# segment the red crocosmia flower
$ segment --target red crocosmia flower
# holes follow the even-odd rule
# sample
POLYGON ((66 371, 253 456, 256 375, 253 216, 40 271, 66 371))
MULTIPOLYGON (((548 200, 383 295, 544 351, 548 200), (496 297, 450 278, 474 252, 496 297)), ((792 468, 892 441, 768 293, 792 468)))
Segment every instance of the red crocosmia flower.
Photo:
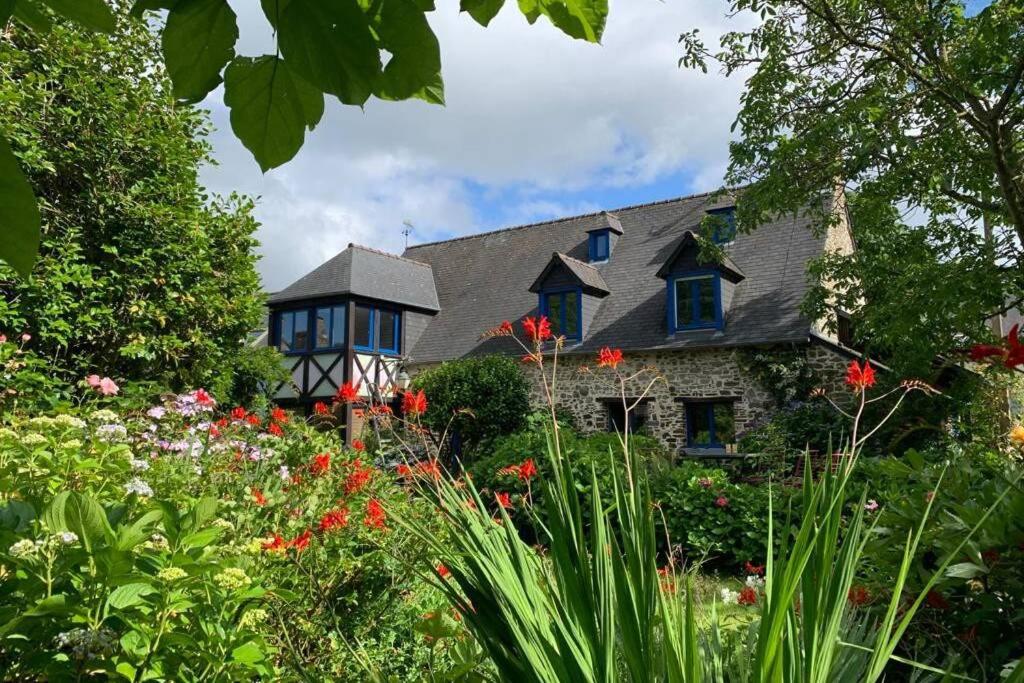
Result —
POLYGON ((375 498, 368 500, 363 521, 365 526, 381 530, 385 530, 386 526, 385 522, 386 518, 386 514, 379 500, 375 498))
POLYGON ((312 530, 307 529, 298 536, 288 542, 288 545, 298 553, 303 551, 309 546, 312 536, 312 530))
POLYGON ((389 405, 381 403, 382 404, 375 404, 370 407, 369 412, 371 415, 383 417, 387 417, 392 415, 393 411, 389 405))
POLYGON ((848 602, 854 606, 862 606, 868 604, 871 598, 869 591, 863 586, 855 585, 850 588, 848 592, 848 602))
POLYGON ((353 449, 360 452, 365 451, 365 444, 361 440, 357 439, 353 439, 352 444, 353 449))
POLYGON ((203 406, 210 406, 215 404, 215 402, 211 395, 204 389, 200 388, 194 391, 194 397, 197 403, 203 406))
POLYGON ((208 432, 211 438, 216 438, 220 436, 220 431, 216 424, 211 424, 208 430, 208 432))
POLYGON ((537 468, 533 459, 529 458, 519 465, 517 469, 517 474, 520 480, 524 481, 528 481, 537 474, 537 468))
POLYGON ((396 466, 396 471, 399 476, 406 478, 412 477, 412 469, 408 465, 404 464, 400 464, 396 466))
POLYGON ((439 563, 436 568, 436 570, 441 579, 447 579, 451 575, 450 571, 443 563, 439 563))
POLYGON ((1008 346, 1007 353, 1004 363, 1007 368, 1014 368, 1024 363, 1024 344, 1020 343, 1018 331, 1019 325, 1015 324, 1008 333, 1006 340, 1008 346))
POLYGON ((267 501, 263 493, 259 489, 253 488, 251 494, 252 498, 256 505, 261 506, 266 505, 267 501))
POLYGON ((271 420, 283 424, 287 424, 289 420, 288 414, 284 410, 279 407, 276 407, 272 409, 270 416, 271 420))
POLYGON ((511 335, 513 332, 513 327, 510 321, 504 320, 499 327, 502 333, 511 335))
POLYGON ((718 496, 715 501, 715 506, 724 508, 729 505, 729 501, 727 497, 723 496, 718 496))
POLYGON ((737 599, 737 603, 740 605, 747 606, 755 605, 757 601, 757 593, 753 587, 745 586, 740 592, 737 599))
POLYGON ((765 570, 765 565, 755 565, 748 561, 744 564, 745 571, 749 574, 759 576, 763 575, 765 570))
POLYGON ((314 404, 313 408, 315 415, 325 415, 329 413, 329 409, 325 403, 319 401, 314 404))
POLYGON ((534 343, 538 343, 546 340, 552 337, 550 323, 546 316, 540 316, 540 318, 527 317, 523 319, 522 324, 525 333, 530 340, 534 343))
POLYGON ((282 536, 275 533, 271 540, 265 541, 262 545, 263 551, 276 552, 284 552, 286 549, 288 544, 282 536))
POLYGON ((221 428, 225 428, 228 426, 229 422, 227 418, 222 418, 218 420, 215 423, 217 427, 221 428))
POLYGON ((347 527, 349 521, 348 516, 348 508, 342 507, 327 512, 321 519, 318 526, 319 532, 326 533, 347 527))
POLYGON ((1001 358, 1006 355, 1005 349, 1000 346, 985 344, 973 345, 969 352, 969 358, 973 361, 980 362, 989 358, 997 357, 1001 358))
POLYGON ((310 468, 314 475, 318 476, 326 473, 329 471, 331 463, 331 457, 329 453, 321 453, 316 455, 315 455, 310 464, 310 468))
POLYGON ((270 424, 267 430, 269 434, 273 435, 278 437, 283 436, 284 433, 280 426, 276 422, 270 424))
POLYGON ((854 391, 860 391, 872 387, 875 383, 875 372, 869 361, 859 364, 856 360, 852 360, 848 366, 845 381, 854 391))
POLYGON ((260 417, 254 414, 250 414, 245 418, 248 423, 252 426, 257 427, 262 423, 260 417))
POLYGON ((239 420, 244 420, 247 416, 247 412, 244 408, 239 406, 232 409, 230 414, 232 419, 239 420))
POLYGON ((495 494, 495 499, 500 506, 507 509, 511 509, 512 505, 510 498, 510 494, 506 492, 499 492, 495 494))
POLYGON ((346 495, 351 495, 359 491, 369 483, 373 476, 374 470, 371 466, 363 467, 359 460, 354 460, 353 465, 354 469, 346 478, 344 486, 346 495))
POLYGON ((403 396, 402 401, 402 412, 407 415, 418 416, 426 412, 428 404, 424 390, 416 392, 406 391, 403 396))
POLYGON ((616 369, 623 359, 623 355, 621 349, 610 349, 609 347, 600 348, 598 355, 598 367, 607 367, 612 369, 616 369))
POLYGON ((541 359, 540 354, 529 353, 521 357, 521 361, 524 363, 540 363, 541 359))
POLYGON ((351 403, 358 399, 358 385, 353 385, 351 381, 344 383, 335 394, 334 399, 336 402, 351 403))

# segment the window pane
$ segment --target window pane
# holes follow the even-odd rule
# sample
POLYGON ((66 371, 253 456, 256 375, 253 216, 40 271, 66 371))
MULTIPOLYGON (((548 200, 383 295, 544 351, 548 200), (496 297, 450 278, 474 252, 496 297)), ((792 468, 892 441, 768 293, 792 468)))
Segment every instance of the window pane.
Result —
POLYGON ((675 284, 676 288, 676 327, 685 327, 693 324, 693 306, 691 280, 676 280, 675 284))
POLYGON ((373 331, 371 328, 371 308, 364 306, 357 305, 355 308, 354 333, 354 345, 370 348, 373 348, 373 331))
POLYGON ((293 350, 304 350, 308 348, 309 327, 308 324, 308 311, 298 311, 294 313, 295 320, 294 325, 294 343, 293 350))
POLYGON ((709 404, 696 404, 687 407, 687 420, 689 424, 690 446, 707 446, 711 444, 711 412, 709 404))
POLYGON ((566 323, 563 333, 570 338, 575 338, 580 336, 580 326, 578 304, 578 297, 576 292, 567 292, 564 296, 564 300, 566 323))
POLYGON ((397 352, 397 314, 386 311, 379 311, 380 321, 379 327, 380 331, 379 344, 381 350, 385 350, 397 352))
POLYGON ((713 405, 713 411, 716 442, 723 445, 733 443, 735 439, 735 423, 732 403, 717 403, 713 405))
POLYGON ((607 424, 607 432, 614 432, 622 433, 625 421, 625 411, 624 406, 620 403, 611 402, 607 404, 608 417, 607 424))
POLYGON ((283 352, 287 352, 291 350, 292 346, 292 338, 294 329, 293 325, 294 321, 294 313, 280 313, 280 327, 279 350, 283 352))
POLYGON ((330 347, 331 343, 330 336, 331 308, 318 308, 316 311, 316 325, 315 348, 321 348, 330 347))
POLYGON ((591 261, 597 261, 607 260, 609 253, 609 236, 606 232, 592 235, 591 240, 591 261))
POLYGON ((699 323, 714 323, 716 319, 716 305, 714 293, 714 283, 713 278, 703 278, 695 281, 698 288, 699 296, 699 323))
POLYGON ((333 306, 331 338, 331 344, 334 346, 341 346, 345 344, 346 340, 346 328, 345 324, 346 306, 333 306))
POLYGON ((556 336, 563 334, 561 329, 562 309, 562 294, 551 294, 547 296, 547 315, 550 321, 553 334, 556 336))

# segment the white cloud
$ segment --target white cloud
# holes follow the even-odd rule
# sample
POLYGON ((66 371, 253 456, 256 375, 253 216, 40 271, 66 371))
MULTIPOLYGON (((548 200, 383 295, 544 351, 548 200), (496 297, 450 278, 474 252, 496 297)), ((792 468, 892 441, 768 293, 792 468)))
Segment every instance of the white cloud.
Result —
MULTIPOLYGON (((442 47, 447 106, 443 108, 417 102, 388 103, 371 100, 363 110, 329 101, 325 117, 294 161, 264 175, 231 133, 220 90, 206 100, 217 129, 212 138, 219 165, 203 171, 203 181, 214 191, 238 190, 259 196, 264 283, 271 290, 284 286, 352 242, 400 252, 403 219, 415 223, 415 242, 492 228, 495 212, 482 209, 480 202, 499 209, 500 219, 516 222, 603 208, 590 199, 558 198, 560 192, 600 196, 600 190, 641 187, 685 171, 691 182, 677 193, 713 188, 720 181, 741 81, 677 69, 679 32, 697 25, 709 37, 725 30, 725 5, 717 0, 613 0, 602 46, 571 40, 542 20, 530 27, 511 1, 487 29, 478 26, 450 0, 430 16, 442 47)), ((241 23, 240 53, 254 55, 272 49, 267 26, 256 2, 232 0, 241 23)))

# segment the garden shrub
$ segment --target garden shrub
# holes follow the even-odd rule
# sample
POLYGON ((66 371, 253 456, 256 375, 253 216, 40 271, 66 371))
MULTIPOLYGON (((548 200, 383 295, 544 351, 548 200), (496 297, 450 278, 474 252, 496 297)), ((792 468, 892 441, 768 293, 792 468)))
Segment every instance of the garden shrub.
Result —
POLYGON ((9 413, 0 430, 0 625, 0 668, 6 678, 61 680, 90 676, 177 680, 233 680, 297 678, 362 681, 367 675, 351 656, 350 646, 385 676, 414 681, 452 664, 447 649, 425 639, 419 631, 425 613, 442 612, 440 595, 409 569, 408 561, 424 552, 396 519, 434 519, 432 506, 411 497, 390 473, 376 469, 358 452, 346 451, 335 433, 322 431, 279 410, 255 414, 240 408, 220 413, 204 391, 174 396, 145 410, 122 410, 118 398, 89 397, 82 406, 51 414, 9 413))
MULTIPOLYGON (((25 348, 48 360, 47 374, 67 393, 81 378, 98 371, 125 385, 126 381, 151 381, 176 390, 191 386, 210 386, 232 370, 250 332, 263 324, 264 297, 255 267, 253 201, 242 196, 210 197, 198 183, 199 166, 210 161, 210 148, 203 138, 210 128, 206 112, 178 104, 171 91, 158 44, 144 23, 121 18, 112 37, 57 20, 45 35, 11 23, 0 46, 0 60, 6 67, 0 79, 0 114, 7 123, 5 133, 40 202, 43 242, 30 280, 18 277, 8 265, 0 263, 0 333, 13 339, 25 332, 33 337, 25 348)), ((125 14, 129 3, 118 3, 125 14)))
POLYGON ((412 383, 416 390, 423 390, 430 398, 429 408, 423 418, 424 423, 438 433, 457 431, 466 451, 472 452, 474 448, 504 434, 512 433, 523 426, 529 410, 529 384, 516 359, 503 355, 491 355, 449 361, 420 373, 412 383))

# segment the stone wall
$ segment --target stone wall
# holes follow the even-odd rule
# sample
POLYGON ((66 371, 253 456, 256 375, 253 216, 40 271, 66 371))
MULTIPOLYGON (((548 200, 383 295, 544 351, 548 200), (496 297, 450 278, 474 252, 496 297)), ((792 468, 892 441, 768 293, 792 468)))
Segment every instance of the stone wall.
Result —
MULTIPOLYGON (((674 453, 681 453, 686 446, 686 408, 682 398, 712 399, 716 398, 733 399, 736 434, 767 418, 778 407, 773 397, 743 366, 742 349, 711 349, 707 350, 628 353, 618 370, 627 377, 646 367, 650 371, 627 384, 626 395, 630 398, 639 397, 652 379, 658 378, 647 394, 645 431, 657 438, 674 453)), ((561 356, 555 397, 559 408, 569 413, 582 432, 605 431, 608 423, 608 402, 619 399, 619 390, 611 371, 597 367, 592 356, 561 356)), ((848 359, 827 346, 812 344, 804 347, 810 363, 825 381, 826 388, 831 391, 843 391, 843 375, 848 359)), ((530 366, 533 391, 532 400, 539 407, 546 405, 535 366, 530 366)))

